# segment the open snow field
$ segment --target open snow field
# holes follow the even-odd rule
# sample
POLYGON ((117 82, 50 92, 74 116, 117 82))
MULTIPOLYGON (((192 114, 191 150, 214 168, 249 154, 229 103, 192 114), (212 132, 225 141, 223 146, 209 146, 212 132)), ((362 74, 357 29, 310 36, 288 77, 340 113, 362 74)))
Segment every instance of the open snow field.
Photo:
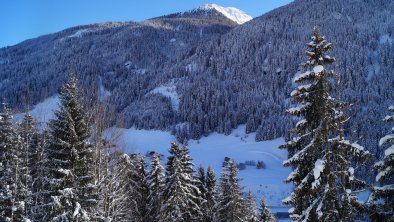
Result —
MULTIPOLYGON (((255 142, 255 133, 245 134, 245 126, 240 126, 227 136, 216 133, 211 133, 208 137, 204 137, 199 140, 190 140, 188 145, 196 167, 201 163, 205 168, 210 164, 214 169, 218 178, 220 176, 221 168, 224 157, 229 157, 236 160, 237 164, 249 160, 257 161, 262 160, 266 165, 266 169, 258 169, 254 166, 248 166, 239 172, 239 177, 243 179, 244 191, 252 190, 258 200, 264 195, 268 202, 269 206, 280 206, 282 200, 291 192, 292 186, 282 182, 290 174, 290 169, 282 167, 282 163, 287 157, 287 151, 278 149, 279 145, 284 143, 283 137, 271 141, 255 142)), ((127 153, 136 152, 145 153, 149 151, 157 151, 167 157, 170 144, 176 140, 169 132, 148 130, 139 130, 131 128, 129 129, 116 129, 117 132, 122 132, 118 143, 122 150, 127 153)), ((115 129, 111 129, 107 133, 109 134, 115 129)), ((166 159, 161 162, 165 163, 166 159)))

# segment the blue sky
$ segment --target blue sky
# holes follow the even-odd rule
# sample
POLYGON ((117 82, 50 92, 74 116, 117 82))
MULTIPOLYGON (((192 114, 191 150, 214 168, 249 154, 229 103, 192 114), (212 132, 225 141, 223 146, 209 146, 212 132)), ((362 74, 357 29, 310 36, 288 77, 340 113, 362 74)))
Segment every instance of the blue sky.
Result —
POLYGON ((24 40, 42 35, 59 31, 72 26, 110 21, 139 21, 176 12, 186 11, 197 7, 205 3, 214 3, 223 6, 232 6, 241 9, 253 17, 259 16, 273 9, 283 5, 288 4, 292 0, 196 0, 2 0, 0 4, 1 8, 0 13, 0 47, 2 47, 16 44, 24 40))

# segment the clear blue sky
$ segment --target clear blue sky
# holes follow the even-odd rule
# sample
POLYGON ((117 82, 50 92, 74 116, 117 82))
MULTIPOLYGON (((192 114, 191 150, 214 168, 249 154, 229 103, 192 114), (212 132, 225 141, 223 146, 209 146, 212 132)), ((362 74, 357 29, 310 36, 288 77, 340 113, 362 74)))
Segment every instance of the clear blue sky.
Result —
POLYGON ((176 12, 186 11, 197 7, 205 3, 214 3, 223 6, 233 6, 242 10, 253 17, 259 16, 273 9, 291 2, 293 0, 205 0, 1 0, 0 5, 0 47, 2 47, 16 44, 24 40, 42 35, 59 31, 73 26, 94 23, 112 21, 139 21, 176 12))

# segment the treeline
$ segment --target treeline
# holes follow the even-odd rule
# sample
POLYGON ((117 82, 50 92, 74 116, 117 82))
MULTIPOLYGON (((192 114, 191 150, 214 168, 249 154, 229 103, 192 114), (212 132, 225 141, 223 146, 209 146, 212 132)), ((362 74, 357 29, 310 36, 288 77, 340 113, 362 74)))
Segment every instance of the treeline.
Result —
MULTIPOLYGON (((105 140, 101 138, 100 121, 90 124, 89 116, 81 105, 76 76, 71 75, 69 81, 63 85, 60 94, 60 109, 55 114, 55 118, 49 122, 48 128, 38 129, 32 117, 27 112, 21 122, 14 125, 10 112, 4 103, 0 119, 0 221, 24 222, 33 221, 142 221, 150 222, 155 221, 252 221, 274 221, 274 217, 270 212, 263 197, 258 210, 253 195, 249 190, 247 194, 243 192, 238 175, 237 165, 233 160, 225 159, 221 176, 217 179, 211 167, 206 170, 201 166, 195 171, 187 145, 179 146, 175 143, 171 144, 168 159, 164 168, 161 163, 161 156, 157 153, 151 153, 147 156, 150 162, 148 167, 146 156, 139 154, 125 154, 119 151, 111 139, 105 140)), ((94 119, 103 119, 102 112, 97 112, 94 119)))

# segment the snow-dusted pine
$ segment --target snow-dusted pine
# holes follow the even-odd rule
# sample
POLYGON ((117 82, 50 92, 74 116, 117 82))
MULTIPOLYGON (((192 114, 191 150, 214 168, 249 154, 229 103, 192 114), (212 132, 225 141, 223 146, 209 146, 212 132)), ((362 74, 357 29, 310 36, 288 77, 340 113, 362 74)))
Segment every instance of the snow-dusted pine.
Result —
POLYGON ((169 151, 170 155, 167 162, 166 171, 165 185, 162 195, 162 203, 160 211, 160 222, 181 221, 199 221, 202 216, 201 210, 197 203, 200 198, 198 188, 194 185, 195 183, 193 179, 193 170, 191 160, 187 146, 180 148, 177 144, 173 143, 169 151))
POLYGON ((3 109, 0 115, 0 221, 22 221, 27 220, 25 210, 25 200, 27 193, 25 185, 22 180, 24 172, 22 168, 23 162, 21 144, 20 138, 14 126, 13 125, 12 118, 6 104, 3 104, 3 109))
POLYGON ((160 156, 158 153, 154 152, 151 156, 151 160, 150 169, 148 173, 147 177, 149 188, 149 193, 147 206, 148 212, 148 220, 151 221, 158 221, 159 219, 161 204, 162 200, 161 198, 161 194, 163 191, 164 173, 164 169, 160 162, 160 156))
MULTIPOLYGON (((393 126, 391 133, 381 138, 379 142, 379 147, 386 148, 384 152, 384 156, 382 160, 377 162, 374 166, 378 169, 378 173, 376 177, 376 181, 381 183, 381 186, 375 186, 369 200, 373 205, 376 215, 373 215, 374 218, 382 220, 390 221, 394 221, 394 128, 393 126)), ((394 121, 394 115, 388 115, 384 118, 384 122, 393 123, 394 121)), ((390 106, 389 109, 390 112, 394 113, 394 106, 390 106)))
POLYGON ((55 119, 51 120, 49 125, 50 131, 49 145, 47 151, 47 155, 48 161, 47 166, 48 170, 50 199, 47 200, 50 206, 43 220, 46 221, 89 221, 97 204, 97 195, 94 182, 94 168, 93 151, 88 139, 90 136, 90 130, 86 118, 85 112, 80 102, 79 92, 75 75, 71 74, 68 82, 63 85, 60 94, 60 110, 55 113, 55 119))
POLYGON ((236 162, 234 160, 224 161, 222 172, 218 186, 218 194, 216 210, 217 215, 215 217, 215 221, 222 222, 232 221, 233 222, 239 222, 244 221, 245 216, 244 211, 244 201, 242 198, 243 192, 240 183, 240 178, 238 178, 238 170, 236 162))
POLYGON ((277 220, 271 212, 267 205, 266 199, 263 197, 261 200, 259 208, 259 213, 258 217, 259 221, 264 222, 273 222, 277 220))
POLYGON ((336 61, 325 53, 332 48, 332 44, 327 41, 324 36, 320 35, 319 30, 315 27, 313 31, 312 41, 307 44, 308 48, 306 52, 308 59, 302 66, 305 72, 295 76, 294 81, 298 85, 291 95, 295 101, 299 103, 297 107, 288 109, 288 113, 300 119, 292 131, 293 137, 281 148, 286 148, 292 156, 284 162, 284 166, 293 168, 294 170, 285 181, 294 183, 294 191, 283 202, 294 207, 289 210, 291 218, 295 221, 352 221, 357 208, 360 207, 355 191, 361 188, 365 183, 355 178, 354 173, 354 168, 350 165, 351 161, 357 159, 359 164, 369 153, 356 143, 351 143, 344 139, 343 125, 347 120, 344 114, 345 104, 337 99, 334 91, 337 78, 333 71, 325 68, 336 61))

